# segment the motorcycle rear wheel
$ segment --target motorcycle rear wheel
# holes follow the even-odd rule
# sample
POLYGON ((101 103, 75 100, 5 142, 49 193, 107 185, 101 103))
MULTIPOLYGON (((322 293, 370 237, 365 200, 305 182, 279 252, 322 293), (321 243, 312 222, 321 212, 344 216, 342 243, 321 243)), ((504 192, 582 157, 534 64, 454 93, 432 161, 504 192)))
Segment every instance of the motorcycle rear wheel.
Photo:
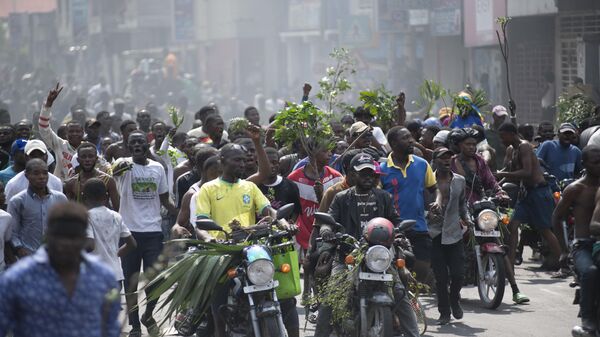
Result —
MULTIPOLYGON (((390 307, 380 306, 375 306, 377 307, 372 307, 367 310, 367 336, 364 337, 393 337, 393 319, 392 312, 390 307)), ((360 329, 358 333, 360 336, 360 329)))
POLYGON ((478 275, 478 288, 479 296, 485 308, 491 309, 495 309, 502 303, 506 282, 505 266, 504 261, 504 256, 500 254, 484 254, 482 256, 482 265, 484 277, 482 280, 478 275))
POLYGON ((274 316, 269 316, 261 319, 260 322, 261 336, 266 337, 278 337, 281 335, 279 326, 277 318, 274 316))

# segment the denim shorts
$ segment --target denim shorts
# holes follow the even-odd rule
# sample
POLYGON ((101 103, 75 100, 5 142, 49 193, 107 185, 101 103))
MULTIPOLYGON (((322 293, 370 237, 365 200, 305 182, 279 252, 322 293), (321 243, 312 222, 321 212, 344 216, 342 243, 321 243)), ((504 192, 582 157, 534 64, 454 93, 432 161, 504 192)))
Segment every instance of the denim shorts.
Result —
POLYGON ((512 219, 522 222, 520 223, 526 223, 539 230, 552 228, 552 223, 551 219, 554 208, 554 201, 550 187, 546 185, 533 188, 527 190, 527 194, 525 198, 517 201, 512 219))

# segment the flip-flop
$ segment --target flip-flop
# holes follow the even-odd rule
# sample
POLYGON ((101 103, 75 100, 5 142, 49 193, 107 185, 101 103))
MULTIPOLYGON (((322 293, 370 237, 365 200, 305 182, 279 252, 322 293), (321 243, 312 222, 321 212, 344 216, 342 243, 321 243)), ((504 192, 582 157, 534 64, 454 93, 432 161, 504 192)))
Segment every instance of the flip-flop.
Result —
POLYGON ((529 302, 530 300, 527 296, 521 293, 515 293, 513 296, 513 301, 517 304, 521 304, 529 302))

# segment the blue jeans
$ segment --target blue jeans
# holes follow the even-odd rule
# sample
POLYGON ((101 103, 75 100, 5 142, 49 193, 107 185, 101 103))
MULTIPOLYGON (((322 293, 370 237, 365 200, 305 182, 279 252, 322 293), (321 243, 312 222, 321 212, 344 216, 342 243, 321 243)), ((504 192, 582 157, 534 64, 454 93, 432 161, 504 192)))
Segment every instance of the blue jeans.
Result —
MULTIPOLYGON (((137 248, 122 258, 121 261, 124 274, 124 284, 127 295, 136 292, 139 280, 139 274, 143 264, 143 269, 145 273, 154 265, 162 251, 163 245, 163 236, 162 232, 131 232, 137 243, 137 248)), ((140 328, 140 323, 137 305, 129 314, 129 324, 135 328, 140 328)), ((156 306, 158 299, 147 302, 146 309, 146 313, 151 314, 156 306)), ((147 296, 152 292, 153 288, 149 286, 145 291, 147 296)), ((137 294, 128 296, 136 296, 135 302, 137 303, 137 294)))
POLYGON ((598 294, 600 275, 598 268, 594 263, 592 257, 592 253, 593 241, 580 241, 574 245, 573 252, 573 256, 575 268, 578 274, 580 286, 580 309, 582 319, 595 319, 596 315, 595 309, 595 305, 598 294))

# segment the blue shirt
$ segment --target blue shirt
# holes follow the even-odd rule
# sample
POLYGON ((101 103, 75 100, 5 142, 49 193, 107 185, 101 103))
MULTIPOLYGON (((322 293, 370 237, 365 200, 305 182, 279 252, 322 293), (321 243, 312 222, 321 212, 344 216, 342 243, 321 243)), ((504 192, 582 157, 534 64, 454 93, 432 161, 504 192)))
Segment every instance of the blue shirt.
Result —
POLYGON ((456 117, 452 122, 450 126, 452 128, 462 128, 471 127, 472 125, 476 125, 483 126, 483 123, 480 115, 476 113, 471 113, 465 118, 461 117, 463 116, 457 115, 456 117))
POLYGON ((46 227, 49 210, 53 205, 60 203, 67 202, 66 196, 60 192, 48 189, 48 193, 45 197, 40 197, 29 188, 20 192, 10 199, 8 206, 8 210, 13 220, 12 237, 11 241, 14 247, 23 247, 32 252, 37 250, 41 246, 46 227))
POLYGON ((13 166, 11 165, 10 164, 7 168, 1 171, 0 172, 0 183, 1 181, 3 185, 6 186, 7 182, 14 177, 17 173, 13 170, 13 166))
POLYGON ((120 307, 120 297, 116 289, 117 283, 112 271, 96 258, 82 252, 83 259, 73 294, 70 298, 59 276, 50 264, 46 249, 42 247, 35 254, 20 261, 0 276, 0 336, 6 336, 11 330, 15 337, 117 337, 121 333, 118 318, 120 307))
POLYGON ((549 140, 542 143, 538 148, 536 154, 539 159, 543 160, 546 165, 549 174, 555 176, 558 181, 565 179, 573 179, 581 171, 582 165, 582 154, 580 149, 572 145, 565 147, 560 144, 559 140, 549 140))
POLYGON ((435 176, 429 164, 423 159, 417 156, 409 155, 409 159, 406 167, 402 168, 394 165, 391 153, 386 162, 381 165, 381 182, 384 189, 392 194, 395 206, 400 216, 401 220, 416 220, 416 224, 413 229, 417 232, 427 232, 428 229, 424 214, 424 189, 434 186, 436 182, 435 176))

